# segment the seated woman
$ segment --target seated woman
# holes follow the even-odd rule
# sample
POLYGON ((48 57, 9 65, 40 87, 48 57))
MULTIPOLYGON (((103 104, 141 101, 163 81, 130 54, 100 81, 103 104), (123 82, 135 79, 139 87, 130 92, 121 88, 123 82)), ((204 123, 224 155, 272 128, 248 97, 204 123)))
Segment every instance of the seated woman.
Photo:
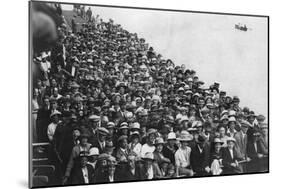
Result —
POLYGON ((222 172, 222 147, 223 143, 219 138, 215 138, 213 142, 210 156, 209 167, 207 168, 206 169, 207 172, 212 174, 213 175, 220 175, 222 172))
POLYGON ((176 174, 178 177, 181 176, 192 176, 194 175, 193 171, 190 166, 190 160, 191 148, 187 145, 189 145, 189 142, 193 140, 193 136, 186 131, 182 131, 180 137, 179 141, 180 139, 181 144, 180 148, 176 151, 175 156, 176 174))

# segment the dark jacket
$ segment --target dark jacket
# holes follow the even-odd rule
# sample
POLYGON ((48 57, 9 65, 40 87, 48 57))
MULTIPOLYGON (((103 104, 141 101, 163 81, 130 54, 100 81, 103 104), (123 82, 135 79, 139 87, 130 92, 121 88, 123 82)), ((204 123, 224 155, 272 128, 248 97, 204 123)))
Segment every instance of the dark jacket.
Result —
POLYGON ((172 150, 171 150, 166 146, 164 146, 163 148, 163 152, 162 150, 163 155, 169 159, 170 159, 171 163, 174 164, 175 164, 175 156, 174 156, 176 151, 177 151, 178 148, 175 146, 174 150, 175 149, 174 153, 172 150))
POLYGON ((89 144, 90 142, 94 148, 95 147, 99 149, 99 153, 101 154, 102 152, 103 154, 105 149, 103 148, 102 147, 99 141, 98 140, 97 135, 92 135, 94 136, 90 136, 89 140, 89 144))
MULTIPOLYGON (((107 171, 102 172, 98 171, 95 173, 94 182, 95 183, 108 183, 110 182, 109 177, 109 175, 107 171)), ((118 178, 119 176, 118 174, 115 170, 114 178, 113 182, 115 182, 121 180, 118 178)))
MULTIPOLYGON (((78 168, 73 171, 73 174, 71 183, 74 184, 86 184, 84 180, 82 169, 81 167, 78 168)), ((89 184, 93 183, 94 170, 92 166, 87 164, 86 166, 88 171, 88 176, 89 184)))
POLYGON ((226 146, 226 148, 222 148, 222 163, 224 167, 223 168, 223 174, 231 174, 240 173, 241 171, 242 170, 238 167, 233 167, 232 168, 231 163, 235 163, 235 161, 237 161, 241 160, 241 158, 238 153, 235 149, 234 147, 233 152, 233 158, 232 158, 229 150, 226 146))
MULTIPOLYGON (((159 168, 157 163, 153 163, 152 165, 153 173, 153 178, 151 179, 158 179, 163 177, 162 173, 161 172, 160 168, 159 168)), ((147 169, 146 170, 145 166, 141 166, 139 170, 139 179, 137 180, 148 180, 147 169)))
POLYGON ((196 174, 197 175, 204 175, 205 173, 205 167, 207 167, 209 163, 209 159, 210 155, 209 145, 207 143, 203 146, 202 151, 201 153, 197 144, 192 148, 191 153, 190 160, 191 166, 193 170, 196 174))
POLYGON ((248 156, 251 160, 251 161, 247 163, 247 172, 256 172, 260 171, 261 164, 261 160, 262 159, 258 158, 258 154, 262 154, 262 151, 260 141, 257 141, 256 144, 256 148, 254 141, 249 141, 247 145, 247 152, 248 156))

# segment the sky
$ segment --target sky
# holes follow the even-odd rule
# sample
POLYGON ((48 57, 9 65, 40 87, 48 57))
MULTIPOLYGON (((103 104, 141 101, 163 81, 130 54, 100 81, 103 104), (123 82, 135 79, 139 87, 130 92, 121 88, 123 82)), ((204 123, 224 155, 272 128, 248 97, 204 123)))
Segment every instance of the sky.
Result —
MULTIPOLYGON (((171 58, 176 65, 186 64, 186 68, 195 70, 200 80, 204 81, 206 87, 215 82, 219 82, 221 90, 226 91, 228 95, 232 96, 237 95, 240 99, 240 103, 242 107, 246 106, 255 111, 256 114, 262 114, 267 115, 268 111, 268 74, 267 59, 268 61, 267 40, 267 19, 260 17, 253 17, 209 14, 203 13, 177 12, 118 8, 100 7, 91 7, 94 14, 99 14, 103 20, 113 19, 115 23, 121 24, 123 28, 133 33, 137 33, 139 37, 143 37, 153 47, 155 51, 162 54, 164 58, 171 58), (246 24, 250 29, 246 32, 233 28, 238 23, 246 24)), ((62 9, 72 10, 72 5, 66 5, 62 9)))

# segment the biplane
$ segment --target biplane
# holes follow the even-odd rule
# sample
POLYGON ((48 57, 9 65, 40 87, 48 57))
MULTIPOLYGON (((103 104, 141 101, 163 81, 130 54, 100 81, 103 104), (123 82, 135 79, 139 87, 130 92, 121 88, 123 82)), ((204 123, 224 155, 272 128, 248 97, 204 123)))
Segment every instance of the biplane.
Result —
POLYGON ((243 25, 240 23, 236 24, 235 25, 235 29, 242 30, 240 31, 245 31, 245 32, 249 30, 249 29, 245 24, 243 25))

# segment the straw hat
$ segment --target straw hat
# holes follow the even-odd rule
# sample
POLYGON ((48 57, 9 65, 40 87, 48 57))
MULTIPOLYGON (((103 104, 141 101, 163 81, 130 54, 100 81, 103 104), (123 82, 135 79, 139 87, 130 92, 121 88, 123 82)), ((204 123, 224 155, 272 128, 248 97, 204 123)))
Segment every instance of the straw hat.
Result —
POLYGON ((192 141, 193 140, 193 136, 188 132, 186 131, 182 131, 180 135, 179 141, 183 142, 186 141, 192 141))

